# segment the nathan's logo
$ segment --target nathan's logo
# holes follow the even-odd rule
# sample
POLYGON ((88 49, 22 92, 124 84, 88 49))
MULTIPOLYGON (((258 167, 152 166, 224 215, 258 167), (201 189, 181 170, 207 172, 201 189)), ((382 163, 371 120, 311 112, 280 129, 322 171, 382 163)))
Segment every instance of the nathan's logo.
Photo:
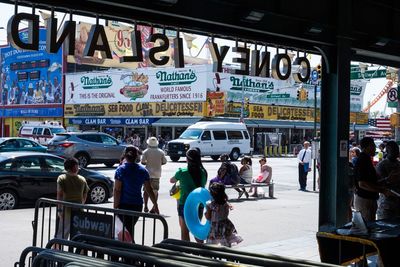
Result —
POLYGON ((83 89, 101 89, 108 88, 113 85, 112 79, 110 76, 106 75, 104 76, 96 76, 92 77, 84 76, 81 77, 81 82, 83 89))
POLYGON ((350 94, 353 95, 361 95, 362 91, 362 86, 350 86, 350 94))
POLYGON ((197 77, 195 72, 191 69, 190 69, 186 72, 179 72, 175 71, 171 73, 169 73, 165 71, 159 71, 156 73, 156 77, 159 81, 159 86, 176 85, 191 84, 197 81, 197 77))
POLYGON ((78 116, 100 116, 98 115, 104 116, 105 114, 105 107, 102 105, 88 105, 90 104, 82 105, 77 104, 73 106, 75 115, 78 116))
POLYGON ((271 81, 265 81, 259 82, 261 81, 255 81, 251 78, 247 78, 245 77, 241 78, 237 78, 231 75, 230 80, 232 84, 231 90, 242 90, 242 89, 247 92, 262 93, 272 93, 272 92, 274 88, 274 83, 271 81))

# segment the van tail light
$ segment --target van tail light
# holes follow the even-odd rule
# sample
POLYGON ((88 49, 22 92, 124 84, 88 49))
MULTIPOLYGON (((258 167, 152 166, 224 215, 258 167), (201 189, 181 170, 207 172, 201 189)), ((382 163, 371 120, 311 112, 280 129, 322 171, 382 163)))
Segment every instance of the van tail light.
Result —
POLYGON ((62 147, 64 148, 68 148, 74 145, 73 143, 65 143, 58 145, 62 147))

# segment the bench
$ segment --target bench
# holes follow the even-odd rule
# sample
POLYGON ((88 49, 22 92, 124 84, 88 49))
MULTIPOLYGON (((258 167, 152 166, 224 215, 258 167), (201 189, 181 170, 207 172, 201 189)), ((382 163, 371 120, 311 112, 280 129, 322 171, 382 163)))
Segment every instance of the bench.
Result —
MULTIPOLYGON (((230 185, 226 185, 225 188, 228 189, 243 189, 255 187, 260 188, 258 187, 265 188, 263 187, 268 187, 268 194, 269 198, 274 198, 274 184, 272 180, 271 181, 270 183, 258 183, 244 184, 230 185)), ((265 196, 265 192, 262 197, 264 198, 265 196)))

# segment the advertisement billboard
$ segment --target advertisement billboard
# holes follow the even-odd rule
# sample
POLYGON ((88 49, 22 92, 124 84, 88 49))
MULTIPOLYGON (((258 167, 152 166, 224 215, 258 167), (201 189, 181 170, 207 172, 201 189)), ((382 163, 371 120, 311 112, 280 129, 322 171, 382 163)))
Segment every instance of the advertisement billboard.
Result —
POLYGON ((127 71, 114 71, 83 73, 70 74, 66 75, 66 91, 65 104, 117 103, 142 102, 181 102, 202 101, 206 100, 206 66, 192 66, 180 69, 172 68, 146 68, 127 71))
MULTIPOLYGON (((46 30, 41 28, 39 34, 39 51, 30 51, 18 50, 9 45, 0 48, 1 80, 0 86, 1 94, 1 103, 4 105, 38 105, 61 104, 63 99, 62 80, 62 48, 56 54, 50 54, 45 51, 46 34, 46 30)), ((28 38, 26 30, 21 30, 20 34, 22 41, 28 38)))
MULTIPOLYGON (((318 87, 316 89, 317 107, 320 107, 320 86, 311 84, 311 81, 301 84, 297 83, 291 78, 287 80, 278 80, 270 78, 236 75, 229 73, 224 73, 208 72, 207 87, 208 91, 221 91, 226 92, 226 102, 240 103, 246 99, 249 103, 256 104, 263 104, 302 107, 314 107, 315 89, 314 85, 318 87), (299 97, 297 92, 300 92, 304 97, 299 97)), ((362 107, 363 99, 367 81, 359 80, 351 80, 351 97, 350 101, 351 111, 357 112, 361 111, 362 107)))

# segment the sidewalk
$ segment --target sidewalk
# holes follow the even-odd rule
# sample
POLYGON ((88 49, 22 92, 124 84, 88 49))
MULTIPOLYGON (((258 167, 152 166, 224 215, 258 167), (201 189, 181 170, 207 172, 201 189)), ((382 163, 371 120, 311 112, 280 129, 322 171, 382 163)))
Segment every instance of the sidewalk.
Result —
POLYGON ((316 238, 311 236, 306 236, 302 237, 283 240, 281 241, 271 242, 255 245, 244 247, 239 248, 245 251, 263 254, 273 254, 282 256, 287 257, 308 260, 313 261, 320 262, 320 260, 316 238))

